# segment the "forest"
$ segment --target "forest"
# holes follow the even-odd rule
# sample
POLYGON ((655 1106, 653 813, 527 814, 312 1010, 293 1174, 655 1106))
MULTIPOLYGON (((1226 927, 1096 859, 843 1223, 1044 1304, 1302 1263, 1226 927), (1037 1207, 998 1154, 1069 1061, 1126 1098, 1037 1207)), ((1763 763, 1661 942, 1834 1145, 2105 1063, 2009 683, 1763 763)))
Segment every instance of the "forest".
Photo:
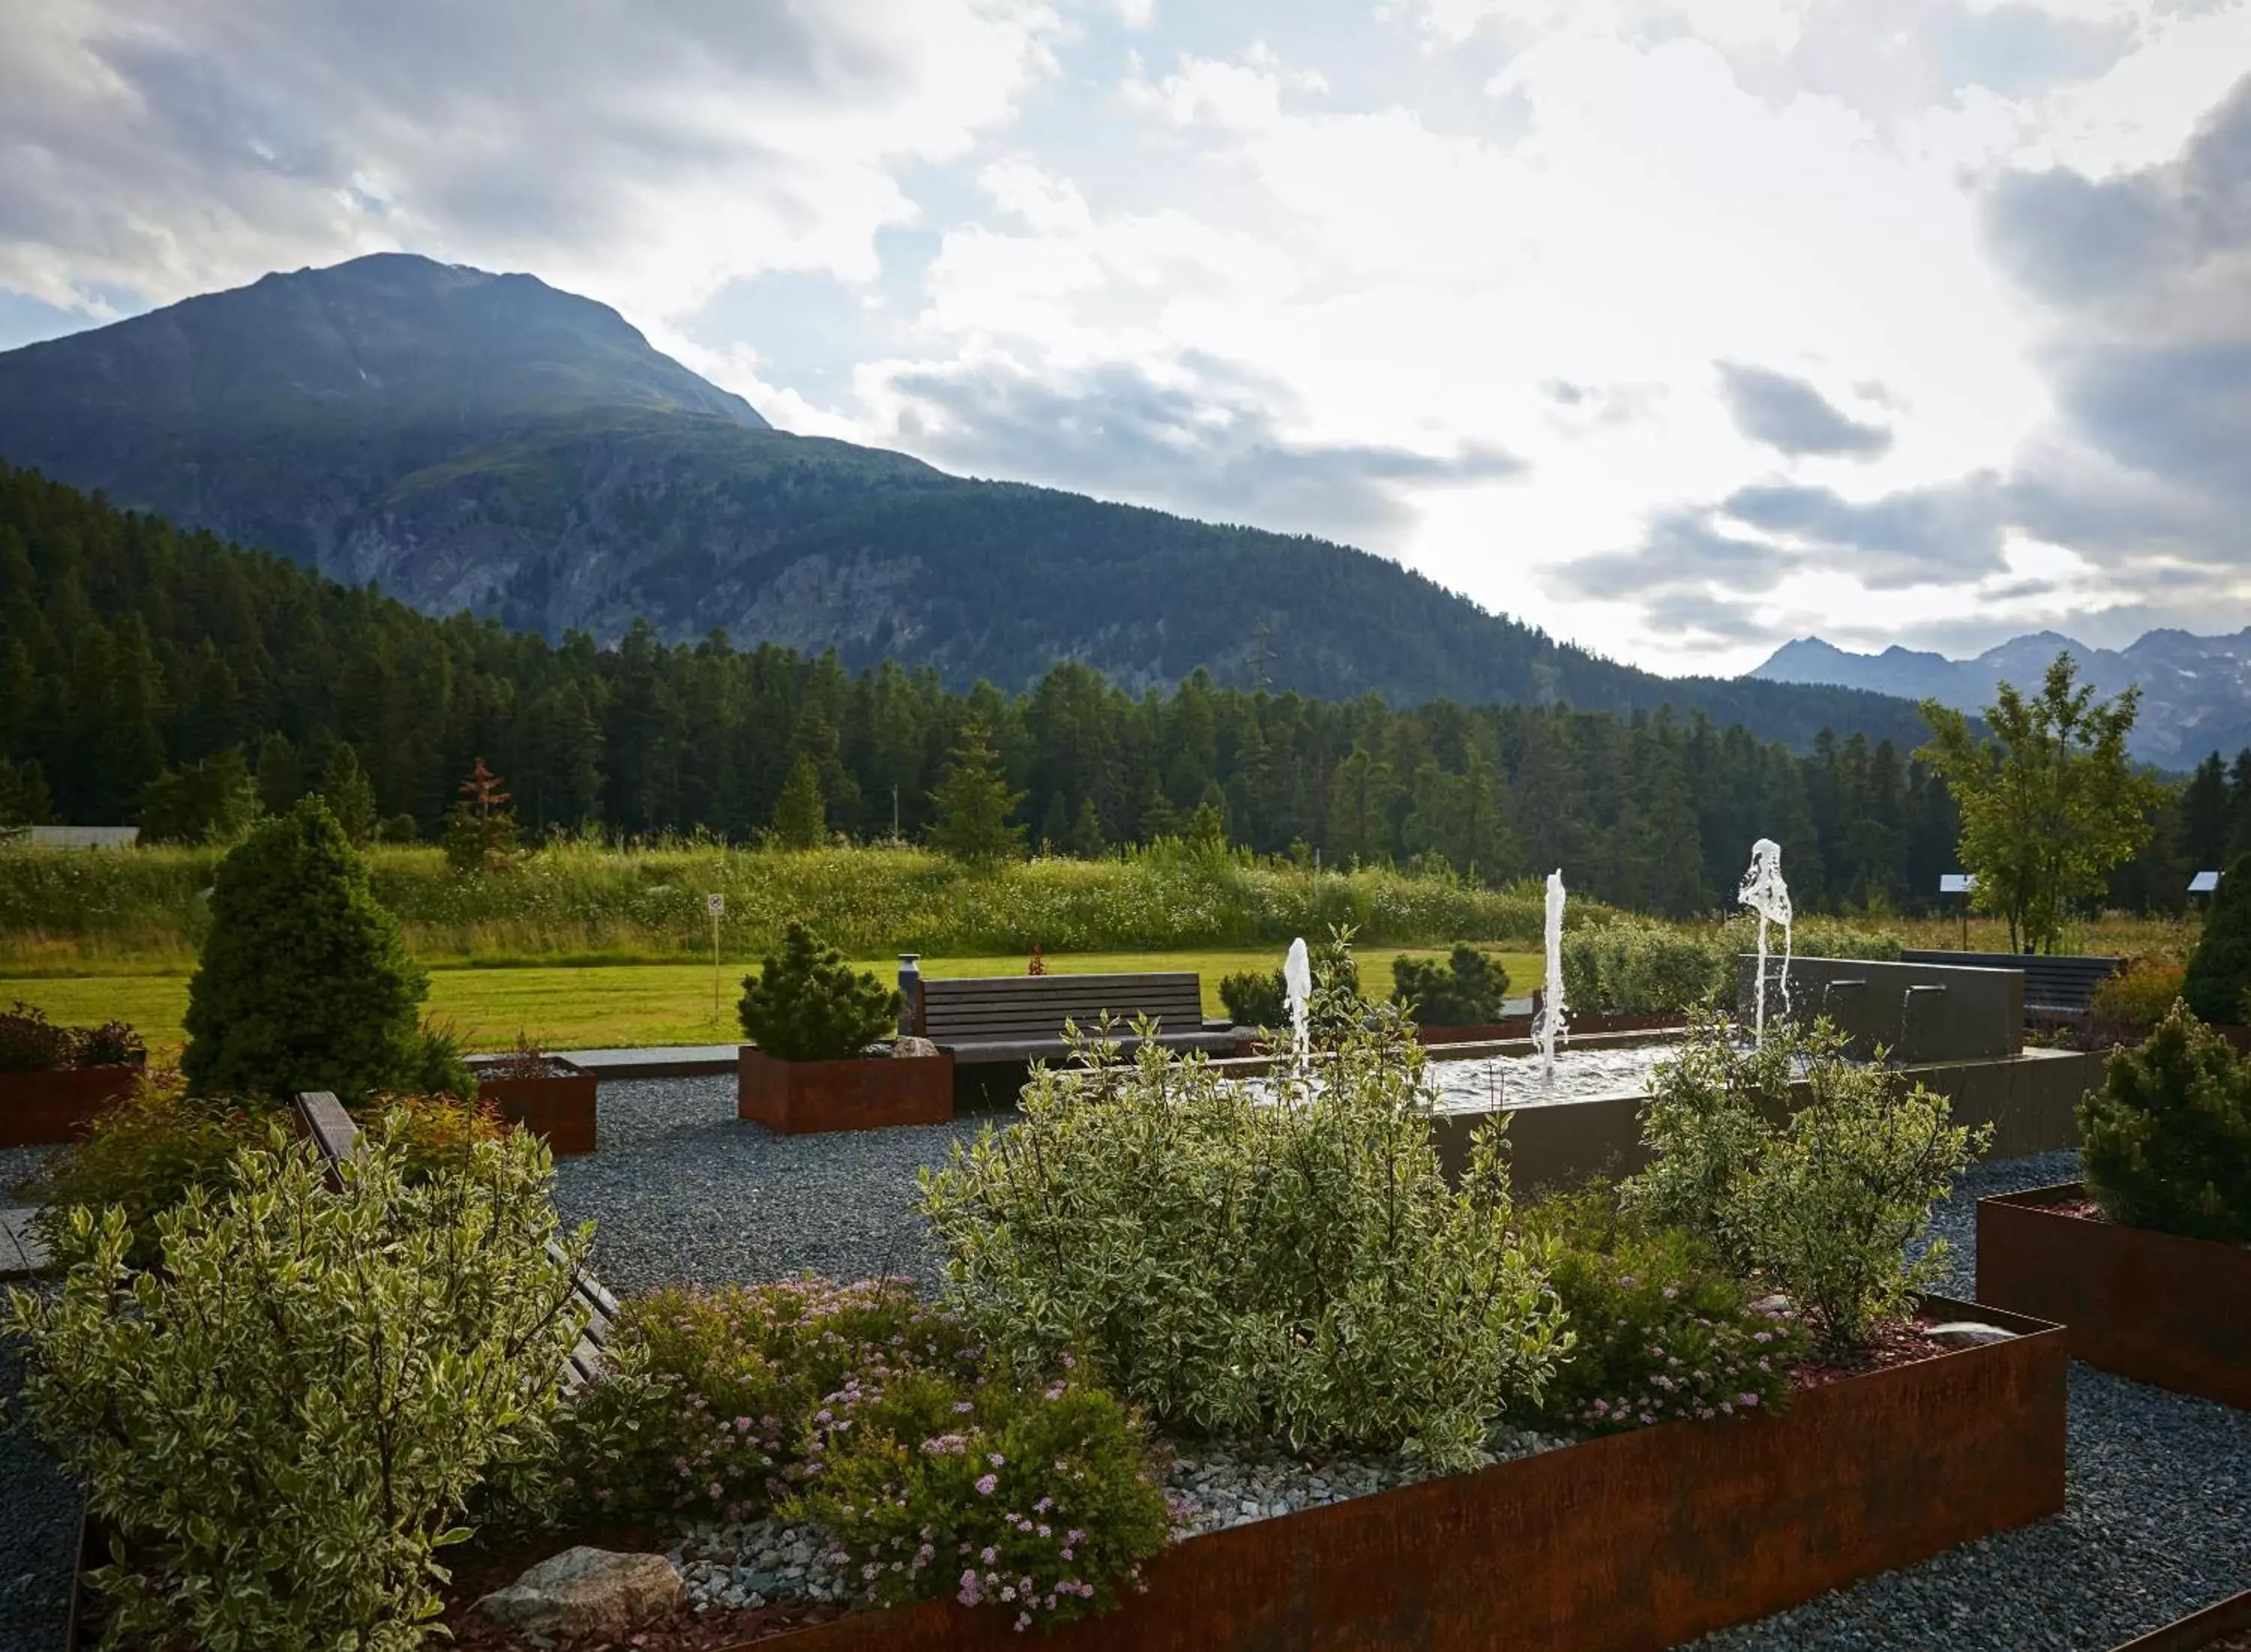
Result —
MULTIPOLYGON (((789 778, 805 765, 817 776, 821 828, 857 840, 925 838, 949 757, 972 724, 989 731, 1032 847, 1076 856, 1194 831, 1339 867, 1386 862, 1497 883, 1562 866, 1586 895, 1647 912, 1686 916, 1728 903, 1756 837, 1777 838, 1803 909, 1929 911, 1954 860, 1955 808, 1943 783, 1894 741, 1823 732, 1802 752, 1667 708, 1625 718, 1558 705, 1389 705, 1374 695, 1340 703, 1221 685, 1200 669, 1171 690, 1131 695, 1084 664, 1057 660, 1028 692, 948 688, 933 671, 885 663, 862 671, 772 645, 738 649, 722 634, 668 646, 643 625, 607 649, 576 632, 557 644, 465 616, 434 619, 383 596, 0 466, 0 819, 141 824, 149 840, 197 840, 251 796, 273 811, 308 791, 363 786, 384 838, 431 838, 479 757, 503 779, 527 832, 599 829, 620 840, 696 833, 746 841, 773 827, 789 778)), ((2178 909, 2190 874, 2251 844, 2251 751, 2167 789, 2151 847, 2112 877, 2110 903, 2138 909, 2178 909)))

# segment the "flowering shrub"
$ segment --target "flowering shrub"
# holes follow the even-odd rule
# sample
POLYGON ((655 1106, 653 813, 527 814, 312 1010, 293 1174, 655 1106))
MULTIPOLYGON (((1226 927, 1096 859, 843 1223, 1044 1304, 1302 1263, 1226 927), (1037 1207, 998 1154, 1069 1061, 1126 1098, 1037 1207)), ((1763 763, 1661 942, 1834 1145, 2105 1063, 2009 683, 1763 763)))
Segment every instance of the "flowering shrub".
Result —
POLYGON ((1610 1190, 1598 1188, 1538 1206, 1528 1218, 1531 1229, 1552 1241, 1544 1260, 1576 1340, 1543 1399, 1543 1416, 1553 1426, 1601 1434, 1680 1419, 1757 1414, 1780 1409, 1789 1400, 1789 1372, 1806 1356, 1807 1334, 1792 1310, 1753 1307, 1744 1282, 1723 1270, 1712 1249, 1675 1228, 1648 1228, 1620 1215, 1610 1190))
POLYGON ((921 1370, 863 1379, 828 1396, 814 1417, 805 1488, 785 1509, 788 1517, 817 1518, 835 1535, 837 1563, 871 1603, 893 1604, 952 1594, 966 1606, 992 1606, 1010 1614, 1017 1629, 1068 1621, 1112 1607, 1119 1588, 1167 1538, 1167 1508, 1146 1470, 1143 1435, 1116 1399, 1065 1373, 1024 1386, 997 1372, 966 1383, 921 1370))
POLYGON ((1271 1103, 1197 1061, 1144 1044, 1132 1064, 1036 1073, 1023 1095, 1022 1123, 956 1150, 950 1167, 924 1175, 924 1210, 945 1260, 951 1300, 986 1344, 1029 1371, 1049 1368, 1066 1351, 1090 1353, 1103 1381, 1165 1424, 1281 1438, 1297 1450, 1409 1446, 1445 1469, 1479 1462, 1490 1426, 1506 1407, 1533 1404, 1563 1342, 1559 1310, 1538 1271, 1509 1233, 1511 1207, 1497 1124, 1481 1132, 1459 1187, 1447 1185, 1431 1137, 1422 1057, 1394 1006, 1357 1006, 1357 1026, 1332 1002, 1330 1018, 1351 1029, 1313 1075, 1288 1064, 1267 1081, 1271 1103))
POLYGON ((822 1397, 911 1368, 955 1373, 966 1367, 967 1351, 959 1326, 918 1302, 904 1281, 880 1280, 841 1286, 811 1279, 715 1291, 670 1289, 626 1301, 611 1334, 609 1370, 580 1393, 566 1424, 566 1496, 590 1510, 606 1513, 688 1510, 738 1521, 765 1511, 800 1477, 822 1397))

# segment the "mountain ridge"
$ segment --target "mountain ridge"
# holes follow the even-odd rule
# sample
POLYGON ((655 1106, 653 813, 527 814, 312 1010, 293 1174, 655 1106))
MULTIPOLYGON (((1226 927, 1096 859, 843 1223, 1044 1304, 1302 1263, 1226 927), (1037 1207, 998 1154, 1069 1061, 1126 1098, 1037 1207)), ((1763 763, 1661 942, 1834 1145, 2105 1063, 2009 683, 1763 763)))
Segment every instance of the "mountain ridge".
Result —
POLYGON ((2106 697, 2134 686, 2142 690, 2141 712, 2130 745, 2137 758, 2171 769, 2190 768, 2211 751, 2234 752, 2251 737, 2251 630, 2205 636, 2167 626, 2147 632, 2121 650, 2097 648, 2050 629, 2019 635, 1965 660, 1892 645, 1878 653, 1855 653, 1814 636, 1791 639, 1745 676, 1749 680, 1852 688, 1917 700, 1930 698, 1962 710, 1978 712, 1991 703, 2002 681, 2029 691, 2060 651, 2072 653, 2082 679, 2106 697))
POLYGON ((470 612, 552 638, 577 629, 612 642, 642 619, 672 641, 724 628, 737 640, 836 651, 850 667, 893 656, 964 687, 979 677, 1024 688, 1059 658, 1082 660, 1136 692, 1208 667, 1222 677, 1329 698, 1555 703, 1631 714, 1669 702, 1803 747, 1824 726, 1914 743, 1922 730, 1910 706, 1851 690, 1715 678, 1664 679, 1555 640, 1382 557, 1318 539, 1203 522, 1023 484, 955 478, 906 454, 773 430, 750 404, 660 354, 615 311, 525 275, 497 275, 402 253, 290 273, 0 356, 0 456, 122 503, 273 550, 357 585, 371 581, 427 612, 470 612))

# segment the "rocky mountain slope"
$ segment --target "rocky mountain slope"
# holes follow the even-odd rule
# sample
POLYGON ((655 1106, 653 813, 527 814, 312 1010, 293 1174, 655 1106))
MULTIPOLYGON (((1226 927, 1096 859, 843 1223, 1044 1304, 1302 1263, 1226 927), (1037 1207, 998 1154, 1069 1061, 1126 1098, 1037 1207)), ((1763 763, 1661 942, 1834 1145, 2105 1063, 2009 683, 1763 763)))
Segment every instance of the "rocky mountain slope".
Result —
POLYGON ((1665 680, 1557 643, 1378 556, 1310 538, 1219 527, 1050 490, 954 478, 903 454, 772 431, 751 407, 657 352, 614 310, 539 282, 389 253, 287 274, 0 356, 0 458, 385 591, 433 613, 465 610, 551 636, 576 628, 610 641, 643 617, 671 639, 724 628, 735 639, 835 649, 853 667, 886 657, 935 667, 950 681, 1028 685, 1059 657, 1083 660, 1132 688, 1174 681, 1195 667, 1333 699, 1376 689, 1395 701, 1555 702, 1624 712, 1671 702, 1802 746, 1823 726, 1915 742, 1922 725, 1908 705, 1850 690, 1736 680, 1665 680))

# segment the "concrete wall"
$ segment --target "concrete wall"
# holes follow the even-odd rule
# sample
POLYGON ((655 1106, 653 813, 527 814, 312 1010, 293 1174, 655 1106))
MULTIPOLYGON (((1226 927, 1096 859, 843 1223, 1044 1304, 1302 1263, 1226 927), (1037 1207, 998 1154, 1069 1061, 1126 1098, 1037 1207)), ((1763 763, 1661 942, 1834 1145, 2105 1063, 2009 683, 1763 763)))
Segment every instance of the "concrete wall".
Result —
MULTIPOLYGON (((2021 971, 1798 957, 1789 970, 1790 1019, 1802 1023, 1824 1014, 1851 1040, 1852 1054, 1866 1059, 1880 1045, 1896 1060, 1913 1062, 2012 1056, 2022 1048, 2024 976, 2021 971), (1943 989, 1916 992, 1910 1001, 1906 995, 1910 987, 1943 989)), ((1738 957, 1737 1019, 1747 1026, 1752 1023, 1758 961, 1753 954, 1738 957)), ((1766 1011, 1770 1019, 1782 1013, 1779 957, 1770 958, 1766 1011)))
MULTIPOLYGON (((1994 1125, 1989 1158, 2002 1158, 2079 1145, 2075 1111, 2081 1096, 2102 1080, 2103 1056, 2095 1053, 2034 1048, 2008 1058, 1929 1064, 1906 1068, 1906 1077, 1947 1099, 1956 1123, 1994 1125)), ((1628 1096, 1505 1109, 1513 1185, 1520 1194, 1578 1185, 1596 1176, 1622 1177, 1641 1169, 1649 1159, 1640 1143, 1638 1119, 1643 1096, 1628 1096)), ((1439 1115, 1433 1130, 1447 1173, 1456 1177, 1467 1165, 1472 1135, 1493 1114, 1482 1111, 1439 1115)), ((1810 1089, 1802 1082, 1793 1087, 1793 1107, 1809 1100, 1810 1089)))

